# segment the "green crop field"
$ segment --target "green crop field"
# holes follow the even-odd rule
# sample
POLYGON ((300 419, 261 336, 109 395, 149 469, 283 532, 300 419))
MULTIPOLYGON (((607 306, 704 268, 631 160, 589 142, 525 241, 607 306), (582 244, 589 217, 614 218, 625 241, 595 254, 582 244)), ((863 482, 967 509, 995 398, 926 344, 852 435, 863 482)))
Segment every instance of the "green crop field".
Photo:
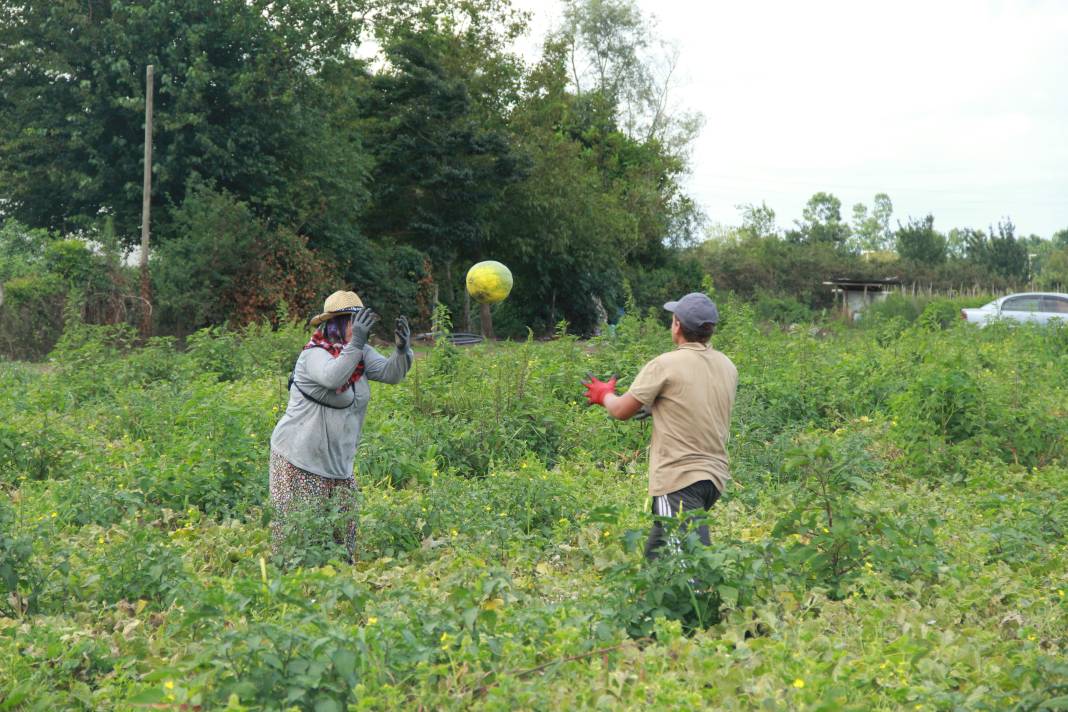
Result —
POLYGON ((114 327, 69 327, 48 364, 0 363, 0 710, 569 709, 1051 710, 1068 708, 1068 502, 1068 329, 961 326, 932 306, 913 323, 889 317, 860 328, 780 329, 760 325, 745 304, 725 303, 725 323, 713 342, 737 364, 741 378, 730 446, 735 484, 711 512, 712 547, 686 542, 682 553, 645 566, 639 548, 650 520, 645 465, 650 424, 612 421, 580 399, 583 374, 619 374, 625 386, 648 358, 671 347, 666 328, 652 318, 626 317, 612 338, 432 348, 398 387, 376 384, 357 461, 362 494, 356 564, 345 563, 324 522, 307 521, 273 554, 268 538, 267 467, 270 433, 285 404, 285 379, 306 334, 297 328, 201 331, 180 348, 165 338, 134 349, 130 332, 114 327))

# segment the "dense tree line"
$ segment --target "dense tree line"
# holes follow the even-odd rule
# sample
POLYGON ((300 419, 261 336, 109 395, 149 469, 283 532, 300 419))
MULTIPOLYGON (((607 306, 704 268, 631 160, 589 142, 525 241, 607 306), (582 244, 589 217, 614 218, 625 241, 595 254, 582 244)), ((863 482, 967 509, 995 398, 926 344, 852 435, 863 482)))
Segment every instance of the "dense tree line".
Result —
POLYGON ((656 80, 645 22, 629 0, 575 0, 546 43, 539 62, 527 64, 511 48, 528 20, 503 0, 294 0, 98 0, 34 3, 0 0, 0 209, 7 221, 104 244, 106 232, 115 251, 134 247, 139 237, 145 64, 156 66, 152 264, 157 324, 180 333, 211 323, 274 318, 281 301, 301 316, 340 283, 351 285, 383 312, 420 308, 425 321, 435 298, 465 314, 463 281, 467 267, 482 258, 504 261, 515 273, 515 296, 496 310, 505 332, 551 329, 561 318, 586 331, 596 323, 599 303, 611 314, 625 301, 624 276, 638 299, 649 301, 699 284, 699 271, 677 249, 694 239, 699 214, 679 187, 696 121, 663 111, 666 86, 656 80))
POLYGON ((933 214, 893 221, 893 205, 888 194, 876 194, 871 210, 864 204, 854 205, 852 222, 843 220, 840 200, 830 193, 818 192, 805 205, 801 219, 791 228, 779 228, 774 211, 764 203, 740 205, 741 223, 738 227, 713 226, 709 231, 709 239, 691 250, 718 288, 747 296, 766 295, 796 299, 813 308, 828 306, 834 296, 822 283, 829 278, 892 279, 934 290, 996 290, 1033 288, 1068 290, 1068 229, 1059 231, 1047 240, 1036 235, 1018 236, 1013 222, 1008 217, 988 229, 954 228, 942 233, 936 228, 933 214))
POLYGON ((499 334, 549 331, 564 318, 578 331, 589 332, 606 313, 612 319, 629 298, 641 308, 699 286, 707 273, 720 289, 785 296, 818 306, 830 297, 820 283, 830 275, 894 276, 938 286, 1068 283, 1068 232, 1049 240, 1018 237, 1009 219, 988 230, 936 230, 932 215, 895 221, 889 195, 855 206, 848 220, 836 195, 815 193, 794 227, 780 228, 767 205, 743 205, 741 223, 698 245, 703 218, 681 186, 700 119, 668 108, 674 53, 656 39, 632 0, 567 0, 561 25, 547 36, 538 61, 527 62, 512 49, 529 21, 506 0, 63 0, 46 3, 0 0, 0 280, 6 295, 0 325, 11 344, 30 343, 9 330, 27 322, 42 323, 41 343, 61 328, 62 296, 77 293, 87 319, 120 320, 141 309, 134 276, 122 258, 139 242, 146 64, 156 66, 153 183, 152 312, 160 332, 181 334, 206 325, 306 316, 337 286, 350 285, 387 316, 405 310, 426 326, 435 300, 449 305, 461 327, 472 323, 463 287, 466 269, 480 259, 498 259, 516 275, 513 296, 493 311, 499 334))

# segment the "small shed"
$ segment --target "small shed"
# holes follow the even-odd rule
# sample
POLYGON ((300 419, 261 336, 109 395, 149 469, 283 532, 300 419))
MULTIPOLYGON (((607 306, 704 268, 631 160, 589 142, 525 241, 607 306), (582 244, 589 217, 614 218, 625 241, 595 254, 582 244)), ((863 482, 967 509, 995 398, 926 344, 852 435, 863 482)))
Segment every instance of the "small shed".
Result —
POLYGON ((830 286, 835 296, 835 303, 845 318, 851 321, 856 320, 863 310, 871 304, 885 300, 892 290, 901 284, 900 279, 892 277, 883 279, 867 279, 835 278, 823 282, 825 286, 830 286))

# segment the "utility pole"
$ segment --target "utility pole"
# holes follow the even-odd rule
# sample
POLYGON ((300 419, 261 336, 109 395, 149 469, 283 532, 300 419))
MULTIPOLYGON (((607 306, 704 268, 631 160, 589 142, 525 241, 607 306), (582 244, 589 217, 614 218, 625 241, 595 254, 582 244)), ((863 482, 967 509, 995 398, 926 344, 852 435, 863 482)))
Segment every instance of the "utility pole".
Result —
POLYGON ((153 76, 154 68, 151 64, 146 67, 146 85, 143 192, 140 259, 142 315, 140 330, 142 339, 147 339, 151 332, 151 294, 148 263, 149 253, 150 219, 152 167, 152 138, 154 81, 153 76))

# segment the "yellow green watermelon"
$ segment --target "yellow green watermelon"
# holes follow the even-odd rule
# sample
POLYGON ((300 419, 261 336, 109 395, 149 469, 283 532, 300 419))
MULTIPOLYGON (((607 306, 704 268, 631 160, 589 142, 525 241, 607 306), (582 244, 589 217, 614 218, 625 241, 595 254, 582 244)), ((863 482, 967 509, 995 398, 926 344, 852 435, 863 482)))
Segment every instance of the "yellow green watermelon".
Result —
POLYGON ((466 276, 466 288, 472 299, 483 304, 495 304, 504 300, 509 294, 513 285, 513 280, 510 270, 500 262, 489 260, 478 263, 471 267, 466 276))

